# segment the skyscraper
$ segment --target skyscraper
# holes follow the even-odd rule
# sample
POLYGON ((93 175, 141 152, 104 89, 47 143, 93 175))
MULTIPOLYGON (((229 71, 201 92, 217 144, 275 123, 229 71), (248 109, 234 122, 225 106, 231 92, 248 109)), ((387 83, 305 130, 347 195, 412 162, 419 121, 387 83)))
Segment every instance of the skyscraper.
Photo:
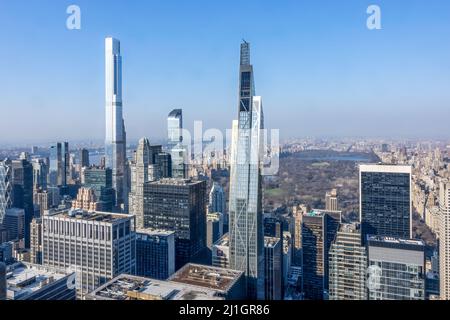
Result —
POLYGON ((262 145, 260 129, 263 129, 263 114, 261 97, 254 96, 253 67, 250 63, 250 44, 244 41, 241 45, 238 121, 233 123, 231 159, 229 211, 230 217, 230 268, 245 272, 247 284, 247 294, 249 299, 264 299, 264 246, 262 204, 261 150, 262 145))
POLYGON ((101 212, 87 212, 80 210, 68 210, 51 213, 42 217, 42 255, 43 265, 63 268, 76 272, 78 297, 81 297, 121 273, 135 273, 135 224, 133 215, 112 214, 101 212))
POLYGON ((186 178, 187 171, 186 168, 186 151, 183 145, 183 134, 182 130, 183 128, 183 124, 182 109, 173 109, 169 114, 167 119, 168 133, 168 147, 170 151, 171 155, 172 163, 172 177, 177 178, 186 178))
POLYGON ((138 229, 136 235, 136 275, 158 279, 165 280, 175 272, 175 233, 172 231, 167 231, 148 229, 138 229))
POLYGON ((225 194, 223 189, 218 183, 214 182, 210 192, 209 195, 209 212, 219 212, 225 215, 225 194))
POLYGON ((112 170, 109 168, 90 166, 92 167, 86 167, 82 169, 83 185, 84 187, 93 189, 97 199, 100 202, 104 212, 112 212, 114 203, 114 191, 112 187, 112 170))
POLYGON ((144 183, 149 181, 148 173, 149 167, 152 163, 149 140, 146 137, 139 140, 138 148, 135 153, 135 158, 130 167, 131 173, 131 185, 129 197, 129 213, 136 215, 137 228, 144 228, 144 202, 143 198, 144 192, 144 183))
POLYGON ((439 194, 440 213, 439 230, 440 237, 439 238, 439 268, 440 290, 440 297, 444 300, 450 300, 450 272, 449 268, 450 264, 450 181, 446 180, 440 181, 439 194))
POLYGON ((33 173, 33 190, 36 190, 41 189, 45 190, 47 189, 48 169, 48 164, 47 166, 48 158, 46 162, 44 159, 33 159, 32 161, 33 173))
POLYGON ((367 235, 376 235, 406 239, 412 238, 411 174, 411 166, 401 165, 381 165, 360 165, 360 219, 362 226, 363 242, 367 235))
POLYGON ((12 206, 12 200, 11 169, 10 160, 6 160, 1 162, 0 163, 0 225, 2 224, 5 213, 6 215, 6 210, 12 206))
POLYGON ((83 167, 88 167, 90 165, 89 162, 89 151, 86 149, 83 148, 79 150, 79 158, 80 166, 83 167))
POLYGON ((34 216, 33 197, 33 169, 31 163, 27 160, 11 160, 12 174, 12 178, 11 182, 12 186, 12 207, 24 209, 25 245, 28 249, 30 245, 30 224, 34 216))
POLYGON ((326 193, 326 205, 325 209, 328 210, 333 211, 337 211, 338 209, 338 200, 337 191, 336 189, 332 189, 331 191, 326 193))
POLYGON ((106 166, 112 169, 112 183, 116 194, 115 199, 115 207, 125 209, 128 201, 126 170, 126 135, 122 111, 122 60, 119 40, 109 37, 105 38, 105 92, 106 114, 106 127, 105 146, 106 166))
POLYGON ((58 142, 50 146, 50 156, 49 160, 50 164, 49 171, 49 179, 48 184, 51 186, 66 186, 68 180, 68 176, 70 176, 70 160, 69 147, 68 142, 58 142))
POLYGON ((303 286, 306 299, 317 300, 321 300, 325 298, 328 290, 329 279, 329 271, 328 264, 329 250, 338 230, 341 217, 340 211, 328 211, 315 209, 310 212, 303 215, 302 224, 302 231, 303 275, 303 286))
POLYGON ((366 285, 366 280, 367 258, 366 249, 362 244, 360 225, 356 224, 342 224, 331 246, 329 253, 329 300, 367 300, 366 285))
POLYGON ((425 245, 423 241, 419 240, 410 240, 390 237, 374 236, 368 236, 367 241, 368 263, 368 278, 367 283, 369 300, 425 300, 425 245))
POLYGON ((175 232, 176 269, 178 269, 188 262, 192 262, 192 260, 206 249, 206 181, 194 181, 182 179, 169 178, 145 183, 144 188, 144 227, 175 232))
POLYGON ((264 262, 265 260, 265 283, 264 287, 265 293, 265 300, 282 300, 282 282, 282 249, 283 247, 281 238, 275 237, 265 237, 264 241, 265 247, 264 252, 265 250, 264 262))

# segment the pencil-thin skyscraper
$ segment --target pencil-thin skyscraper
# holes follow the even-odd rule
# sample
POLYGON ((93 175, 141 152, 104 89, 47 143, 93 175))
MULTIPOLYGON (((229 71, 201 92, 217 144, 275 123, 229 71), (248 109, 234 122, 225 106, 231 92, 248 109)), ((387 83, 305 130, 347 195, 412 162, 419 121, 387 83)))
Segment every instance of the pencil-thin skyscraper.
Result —
POLYGON ((106 123, 105 152, 106 160, 106 166, 112 169, 112 173, 113 187, 116 192, 116 207, 126 206, 127 198, 127 180, 125 176, 126 170, 126 135, 122 111, 122 60, 119 40, 109 37, 105 39, 105 81, 106 123))
POLYGON ((231 158, 230 202, 230 268, 244 271, 247 279, 247 295, 249 299, 264 299, 264 238, 263 233, 261 164, 260 160, 261 150, 261 138, 260 131, 263 127, 263 115, 261 97, 254 96, 253 68, 250 62, 250 52, 249 43, 244 41, 241 45, 239 97, 238 119, 237 124, 233 126, 233 136, 231 158))

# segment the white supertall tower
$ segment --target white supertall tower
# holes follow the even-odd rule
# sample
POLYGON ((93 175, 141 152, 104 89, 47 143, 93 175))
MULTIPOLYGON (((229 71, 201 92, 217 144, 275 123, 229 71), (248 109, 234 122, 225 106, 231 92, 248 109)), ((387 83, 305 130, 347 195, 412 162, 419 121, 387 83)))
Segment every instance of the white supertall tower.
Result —
POLYGON ((106 166, 112 169, 112 180, 116 195, 115 200, 116 208, 126 209, 127 205, 127 191, 126 166, 126 135, 122 111, 122 60, 120 52, 120 41, 110 37, 105 38, 105 91, 106 113, 106 125, 105 148, 106 166))

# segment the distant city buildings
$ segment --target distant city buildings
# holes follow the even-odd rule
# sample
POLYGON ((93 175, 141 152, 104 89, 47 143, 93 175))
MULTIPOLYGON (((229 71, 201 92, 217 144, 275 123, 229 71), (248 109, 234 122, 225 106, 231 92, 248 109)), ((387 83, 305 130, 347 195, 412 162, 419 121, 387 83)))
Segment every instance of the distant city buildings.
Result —
POLYGON ((216 267, 227 268, 229 268, 230 264, 230 256, 229 239, 229 235, 228 233, 224 235, 212 246, 212 265, 216 267))

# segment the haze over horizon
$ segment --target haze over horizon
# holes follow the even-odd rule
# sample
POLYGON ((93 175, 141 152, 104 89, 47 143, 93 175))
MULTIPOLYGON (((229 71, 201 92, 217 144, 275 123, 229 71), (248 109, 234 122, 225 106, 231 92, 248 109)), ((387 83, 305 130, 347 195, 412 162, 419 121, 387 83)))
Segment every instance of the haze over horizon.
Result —
POLYGON ((166 116, 174 108, 182 108, 186 128, 192 130, 194 121, 203 119, 203 128, 227 129, 237 117, 239 45, 242 38, 251 43, 251 57, 255 70, 256 94, 262 96, 267 128, 280 129, 280 137, 380 137, 404 139, 409 138, 449 138, 448 119, 450 115, 450 42, 444 40, 450 38, 450 3, 446 1, 376 1, 382 11, 382 30, 367 30, 367 7, 375 1, 353 0, 340 4, 333 1, 213 1, 199 0, 181 4, 174 1, 159 1, 122 3, 114 1, 37 1, 19 1, 0 3, 0 36, 6 50, 0 50, 2 100, 0 107, 3 119, 0 129, 0 144, 71 140, 100 141, 104 139, 104 38, 110 34, 121 41, 123 61, 123 90, 125 126, 130 143, 145 135, 155 141, 166 136, 166 116), (66 25, 66 8, 72 4, 79 5, 82 15, 81 30, 67 30, 66 25))

